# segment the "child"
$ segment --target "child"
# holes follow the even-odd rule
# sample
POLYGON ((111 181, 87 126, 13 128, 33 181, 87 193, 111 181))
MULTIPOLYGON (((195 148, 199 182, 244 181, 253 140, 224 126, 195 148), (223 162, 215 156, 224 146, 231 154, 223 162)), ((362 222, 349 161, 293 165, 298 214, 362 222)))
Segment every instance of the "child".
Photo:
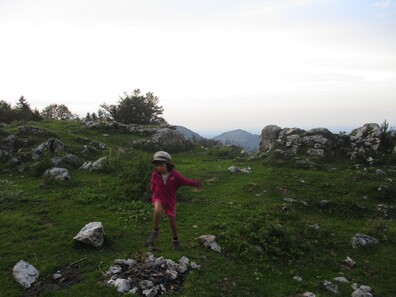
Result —
POLYGON ((180 246, 176 221, 176 192, 180 186, 191 186, 201 188, 203 184, 198 180, 191 180, 181 175, 175 168, 174 164, 171 163, 171 155, 168 153, 163 151, 159 151, 154 154, 152 163, 154 164, 155 168, 152 174, 150 189, 152 196, 152 200, 154 207, 153 222, 154 220, 154 227, 145 245, 148 246, 154 246, 159 234, 160 226, 160 221, 163 210, 165 210, 173 235, 173 250, 178 250, 180 246))

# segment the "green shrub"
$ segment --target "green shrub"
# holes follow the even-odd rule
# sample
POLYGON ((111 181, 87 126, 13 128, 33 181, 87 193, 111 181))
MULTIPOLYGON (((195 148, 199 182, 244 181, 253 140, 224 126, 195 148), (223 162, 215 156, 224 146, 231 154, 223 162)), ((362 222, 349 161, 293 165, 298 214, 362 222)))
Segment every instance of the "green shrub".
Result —
POLYGON ((128 156, 129 160, 123 164, 123 168, 117 179, 117 191, 121 198, 129 200, 149 200, 149 188, 151 177, 152 168, 151 159, 148 155, 144 154, 135 154, 128 156))

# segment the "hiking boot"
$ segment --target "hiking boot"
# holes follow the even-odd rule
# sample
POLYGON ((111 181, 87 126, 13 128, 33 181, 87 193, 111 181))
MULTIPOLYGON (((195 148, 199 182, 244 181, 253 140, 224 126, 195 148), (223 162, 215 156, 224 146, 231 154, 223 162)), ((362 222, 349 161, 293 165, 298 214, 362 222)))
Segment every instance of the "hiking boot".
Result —
POLYGON ((150 235, 145 244, 146 247, 154 246, 159 234, 159 230, 152 230, 151 234, 150 235))
POLYGON ((178 240, 172 240, 173 246, 173 251, 179 251, 180 249, 180 241, 178 240))

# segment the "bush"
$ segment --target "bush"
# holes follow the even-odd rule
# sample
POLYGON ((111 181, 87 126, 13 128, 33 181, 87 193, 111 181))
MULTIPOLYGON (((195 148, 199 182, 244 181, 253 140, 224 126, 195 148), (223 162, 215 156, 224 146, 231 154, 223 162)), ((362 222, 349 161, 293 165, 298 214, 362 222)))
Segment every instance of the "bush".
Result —
POLYGON ((366 226, 368 229, 368 235, 375 237, 382 241, 387 241, 389 237, 389 233, 390 221, 382 218, 375 218, 373 219, 369 219, 366 224, 366 226))
POLYGON ((151 173, 153 169, 152 166, 150 157, 144 154, 136 154, 130 157, 128 162, 124 164, 122 172, 119 174, 118 178, 117 191, 123 199, 131 200, 149 200, 150 194, 149 189, 151 177, 151 173))

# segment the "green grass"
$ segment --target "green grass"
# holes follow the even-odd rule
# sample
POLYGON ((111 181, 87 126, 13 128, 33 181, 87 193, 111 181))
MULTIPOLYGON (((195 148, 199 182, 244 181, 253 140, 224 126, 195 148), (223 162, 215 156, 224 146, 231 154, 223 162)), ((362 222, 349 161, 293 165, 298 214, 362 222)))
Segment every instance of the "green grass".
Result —
MULTIPOLYGON (((343 274, 350 281, 371 286, 375 296, 392 296, 396 294, 396 252, 394 248, 396 239, 395 210, 389 208, 389 216, 383 219, 376 209, 377 204, 384 203, 394 206, 396 199, 391 195, 395 188, 396 174, 386 167, 381 168, 389 173, 386 177, 376 175, 374 169, 358 170, 347 164, 321 164, 320 169, 299 169, 288 166, 269 166, 259 160, 249 162, 242 159, 235 161, 227 154, 223 155, 197 148, 192 151, 173 155, 178 171, 191 178, 199 178, 205 183, 202 192, 195 192, 188 188, 182 188, 178 193, 178 222, 183 250, 176 252, 171 251, 171 232, 164 217, 158 244, 161 251, 154 254, 177 260, 184 255, 201 265, 201 270, 190 273, 178 296, 291 296, 307 291, 315 292, 317 296, 334 296, 323 288, 322 282, 343 274), (354 233, 371 233, 372 237, 381 234, 383 241, 378 245, 353 250, 350 241, 354 233), (204 248, 194 240, 203 234, 214 234, 223 249, 221 255, 204 248), (252 168, 252 174, 230 174, 227 168, 232 165, 252 168), (348 255, 358 263, 355 269, 348 269, 341 264, 348 255), (291 198, 308 204, 284 202, 283 198, 291 198), (329 206, 324 208, 320 205, 321 200, 329 200, 329 206), (304 278, 303 282, 293 281, 295 274, 304 278), (320 225, 319 231, 308 226, 314 224, 320 225), (388 227, 382 232, 377 225, 388 227), (378 187, 387 188, 387 191, 378 191, 378 187)), ((119 296, 115 289, 97 285, 102 280, 101 272, 106 270, 114 259, 130 257, 132 253, 148 251, 142 246, 151 229, 152 207, 143 189, 136 187, 142 194, 128 197, 122 183, 128 188, 128 175, 131 174, 131 185, 139 182, 132 175, 145 170, 143 165, 137 172, 132 157, 147 158, 148 154, 129 150, 129 142, 139 136, 106 130, 87 130, 77 122, 44 121, 30 124, 42 128, 52 135, 56 135, 69 147, 78 151, 85 142, 84 138, 107 144, 109 148, 85 159, 92 160, 101 155, 111 156, 107 170, 100 172, 85 172, 71 166, 72 180, 71 184, 51 183, 43 185, 41 176, 34 175, 32 171, 21 173, 16 169, 1 165, 0 180, 10 182, 0 190, 0 296, 21 296, 23 289, 12 278, 12 268, 21 258, 36 266, 42 277, 81 259, 82 282, 64 290, 43 293, 43 296, 119 296), (102 221, 106 234, 104 247, 97 249, 75 242, 71 239, 89 221, 102 221)), ((350 296, 352 292, 350 285, 339 285, 340 296, 350 296)), ((17 128, 9 125, 1 134, 15 133, 17 128)))

